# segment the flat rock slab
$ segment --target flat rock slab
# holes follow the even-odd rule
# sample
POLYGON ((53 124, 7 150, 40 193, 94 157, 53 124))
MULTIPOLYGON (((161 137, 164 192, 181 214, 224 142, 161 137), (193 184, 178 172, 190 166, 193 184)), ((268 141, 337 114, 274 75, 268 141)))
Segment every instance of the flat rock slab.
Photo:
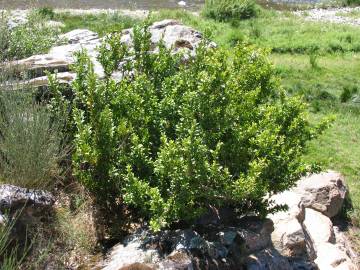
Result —
MULTIPOLYGON (((29 83, 36 87, 45 86, 49 83, 45 75, 45 70, 51 72, 58 71, 58 77, 62 78, 61 82, 68 84, 72 82, 75 77, 75 73, 69 76, 70 70, 70 66, 75 63, 74 53, 85 49, 94 65, 94 71, 99 78, 104 78, 104 71, 97 59, 98 55, 98 48, 104 40, 96 33, 86 29, 76 29, 59 37, 65 44, 51 48, 48 54, 35 55, 28 58, 12 62, 11 65, 16 67, 20 70, 28 71, 30 78, 29 83)), ((186 52, 187 55, 192 56, 196 53, 196 50, 204 39, 201 33, 175 20, 163 20, 152 24, 148 29, 151 35, 152 51, 156 53, 157 49, 157 44, 162 40, 167 48, 172 49, 174 53, 181 50, 186 52)), ((127 29, 122 31, 122 36, 120 42, 127 44, 131 50, 132 47, 133 29, 127 29)), ((212 42, 210 46, 216 46, 212 42)), ((118 77, 116 73, 114 76, 118 77)))

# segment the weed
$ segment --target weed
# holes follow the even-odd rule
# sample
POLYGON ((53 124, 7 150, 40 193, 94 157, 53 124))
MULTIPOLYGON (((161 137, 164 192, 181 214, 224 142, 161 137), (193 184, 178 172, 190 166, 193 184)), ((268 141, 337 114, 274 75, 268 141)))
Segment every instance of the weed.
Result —
POLYGON ((340 101, 343 103, 348 102, 354 95, 358 93, 358 89, 357 86, 345 86, 340 96, 340 101))
POLYGON ((61 173, 58 163, 66 155, 66 151, 62 144, 62 139, 60 129, 60 124, 52 118, 46 107, 42 104, 37 103, 34 99, 32 92, 22 91, 0 91, 0 128, 1 132, 0 143, 0 181, 29 188, 50 188, 54 186, 61 173))
POLYGON ((318 60, 318 54, 315 52, 311 52, 309 55, 309 62, 311 66, 311 68, 315 69, 319 69, 318 60))

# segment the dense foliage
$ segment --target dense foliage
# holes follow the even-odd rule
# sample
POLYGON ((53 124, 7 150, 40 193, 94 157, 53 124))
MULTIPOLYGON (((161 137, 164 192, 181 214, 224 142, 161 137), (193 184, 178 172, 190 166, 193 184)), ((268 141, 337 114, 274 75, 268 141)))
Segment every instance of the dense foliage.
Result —
MULTIPOLYGON (((74 171, 78 179, 90 190, 103 200, 108 201, 119 197, 127 203, 135 206, 148 218, 153 229, 158 229, 179 220, 191 221, 204 211, 208 205, 236 207, 243 213, 250 212, 264 214, 277 208, 266 199, 266 195, 282 191, 292 186, 306 168, 300 158, 307 141, 318 131, 309 125, 305 117, 305 107, 299 99, 286 97, 278 85, 264 51, 249 47, 237 46, 231 55, 221 49, 208 48, 205 42, 196 52, 196 56, 185 62, 182 54, 174 55, 160 43, 157 55, 149 53, 151 46, 150 35, 146 27, 136 26, 134 30, 134 49, 130 50, 123 44, 119 44, 120 34, 109 35, 100 49, 99 60, 105 69, 106 77, 103 81, 96 77, 92 64, 85 52, 78 53, 74 69, 78 75, 73 84, 75 98, 72 103, 72 111, 76 129, 75 136, 74 171), (117 82, 111 78, 112 72, 122 65, 122 80, 117 82)), ((60 95, 56 95, 56 104, 62 103, 60 95)))
POLYGON ((232 20, 247 19, 256 16, 257 10, 257 6, 254 0, 206 0, 204 7, 202 11, 203 15, 210 18, 221 21, 227 21, 232 20))

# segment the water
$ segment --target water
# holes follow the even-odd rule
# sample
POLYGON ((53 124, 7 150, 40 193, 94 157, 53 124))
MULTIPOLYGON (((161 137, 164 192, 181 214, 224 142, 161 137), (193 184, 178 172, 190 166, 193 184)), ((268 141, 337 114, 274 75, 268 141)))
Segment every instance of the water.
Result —
POLYGON ((90 8, 109 9, 109 8, 116 9, 138 9, 155 10, 161 8, 176 8, 195 9, 200 7, 204 0, 187 0, 185 8, 181 6, 177 3, 181 0, 116 0, 0 0, 0 9, 23 9, 35 7, 42 7, 44 6, 58 8, 92 9, 90 8))

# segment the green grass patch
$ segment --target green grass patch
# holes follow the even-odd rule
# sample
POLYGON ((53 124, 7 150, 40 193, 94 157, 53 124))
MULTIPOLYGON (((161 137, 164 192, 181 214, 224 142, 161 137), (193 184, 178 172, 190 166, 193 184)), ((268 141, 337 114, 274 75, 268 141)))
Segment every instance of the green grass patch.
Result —
POLYGON ((321 137, 313 141, 309 145, 309 149, 305 157, 307 161, 319 163, 323 168, 337 170, 345 175, 350 191, 350 197, 354 208, 349 210, 349 214, 354 224, 360 225, 360 168, 360 104, 353 99, 349 99, 344 102, 341 98, 345 89, 353 89, 360 86, 360 54, 328 55, 319 57, 318 62, 319 69, 313 69, 309 61, 308 55, 273 54, 271 58, 286 90, 291 93, 304 95, 305 99, 310 103, 310 115, 313 122, 317 122, 325 116, 331 114, 335 115, 336 119, 332 127, 326 131, 321 137))
POLYGON ((306 54, 315 50, 320 54, 340 52, 356 52, 360 51, 360 28, 344 25, 305 21, 305 20, 288 12, 280 12, 272 10, 262 10, 258 17, 245 20, 239 20, 228 23, 219 22, 183 11, 164 10, 154 15, 154 20, 169 18, 174 18, 203 32, 209 34, 210 37, 221 46, 232 47, 236 41, 243 41, 271 49, 273 52, 284 53, 297 53, 306 54))
POLYGON ((117 13, 111 13, 91 14, 73 15, 68 12, 63 13, 57 13, 54 15, 54 19, 62 22, 66 25, 61 31, 66 32, 76 29, 83 28, 96 32, 101 36, 103 36, 107 33, 113 32, 132 27, 139 20, 117 13))

